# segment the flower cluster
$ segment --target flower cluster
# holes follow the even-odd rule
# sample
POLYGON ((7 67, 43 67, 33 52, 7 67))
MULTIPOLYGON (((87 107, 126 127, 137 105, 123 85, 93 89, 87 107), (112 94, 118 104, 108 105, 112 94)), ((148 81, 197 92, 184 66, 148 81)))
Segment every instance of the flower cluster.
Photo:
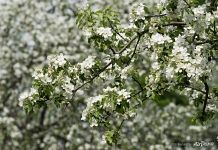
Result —
POLYGON ((169 42, 173 42, 172 41, 170 37, 165 35, 165 36, 162 35, 158 33, 154 33, 156 34, 152 34, 151 39, 151 43, 152 45, 157 44, 164 44, 166 42, 171 43, 169 42))
POLYGON ((106 39, 110 38, 113 34, 111 30, 111 28, 107 28, 101 27, 97 29, 96 32, 97 34, 105 38, 106 39))
POLYGON ((130 92, 127 92, 126 89, 123 89, 119 90, 119 89, 115 87, 111 88, 112 87, 108 87, 104 89, 103 90, 103 94, 87 99, 87 106, 85 110, 83 111, 81 120, 89 120, 90 123, 92 127, 95 126, 97 126, 108 117, 110 117, 110 115, 115 115, 115 114, 112 113, 118 111, 118 114, 117 115, 122 114, 127 110, 129 109, 129 104, 131 96, 130 92))

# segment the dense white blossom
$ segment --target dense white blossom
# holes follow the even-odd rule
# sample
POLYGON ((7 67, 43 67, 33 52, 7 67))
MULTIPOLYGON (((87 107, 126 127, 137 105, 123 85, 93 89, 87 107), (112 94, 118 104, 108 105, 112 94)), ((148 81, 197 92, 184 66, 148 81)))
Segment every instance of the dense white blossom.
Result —
POLYGON ((66 93, 66 97, 70 99, 71 97, 72 99, 73 91, 75 88, 75 87, 71 82, 70 80, 72 80, 68 77, 66 77, 64 81, 64 85, 63 83, 62 87, 65 91, 66 93))
POLYGON ((95 56, 89 56, 81 63, 79 63, 79 64, 81 68, 82 72, 85 72, 85 70, 90 69, 95 65, 95 56))
POLYGON ((62 53, 59 55, 52 56, 48 56, 48 58, 47 58, 49 63, 56 68, 64 66, 66 62, 66 55, 65 57, 62 53))
POLYGON ((172 42, 171 38, 169 36, 160 34, 158 33, 154 33, 156 34, 152 34, 151 39, 151 43, 154 44, 164 44, 166 42, 172 42))
POLYGON ((110 38, 113 34, 111 28, 106 27, 108 28, 101 27, 97 29, 96 32, 97 34, 102 36, 106 39, 110 38))
POLYGON ((20 94, 19 99, 19 105, 22 106, 23 106, 23 104, 24 100, 28 98, 33 98, 31 96, 35 94, 37 94, 37 90, 33 88, 31 88, 30 91, 24 91, 24 92, 20 94))
POLYGON ((203 15, 205 14, 206 9, 206 5, 202 5, 200 6, 199 6, 193 9, 193 11, 196 16, 203 15))

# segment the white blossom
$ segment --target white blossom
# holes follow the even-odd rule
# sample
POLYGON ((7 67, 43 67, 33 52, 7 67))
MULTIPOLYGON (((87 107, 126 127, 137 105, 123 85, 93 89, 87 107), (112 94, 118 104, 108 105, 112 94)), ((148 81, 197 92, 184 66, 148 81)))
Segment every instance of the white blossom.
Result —
POLYGON ((88 69, 91 69, 95 64, 95 56, 88 56, 88 58, 87 58, 81 63, 79 63, 80 67, 81 67, 81 71, 84 72, 88 69))
POLYGON ((55 67, 57 69, 59 67, 61 67, 65 65, 67 61, 66 60, 66 55, 65 57, 62 53, 59 55, 52 56, 48 56, 48 58, 47 58, 50 65, 55 67))
POLYGON ((199 6, 193 9, 193 11, 196 16, 203 15, 205 14, 206 6, 207 5, 202 5, 200 6, 199 6))
POLYGON ((105 27, 107 28, 101 27, 99 28, 97 28, 96 32, 97 34, 102 36, 106 39, 110 38, 111 36, 112 38, 113 32, 112 34, 111 28, 105 27))
POLYGON ((152 34, 151 39, 151 43, 154 44, 164 44, 166 42, 172 42, 171 38, 169 36, 160 34, 158 33, 154 33, 156 34, 152 34))
POLYGON ((130 93, 125 90, 127 89, 123 89, 119 91, 117 91, 117 92, 119 96, 123 96, 125 99, 130 98, 130 93))

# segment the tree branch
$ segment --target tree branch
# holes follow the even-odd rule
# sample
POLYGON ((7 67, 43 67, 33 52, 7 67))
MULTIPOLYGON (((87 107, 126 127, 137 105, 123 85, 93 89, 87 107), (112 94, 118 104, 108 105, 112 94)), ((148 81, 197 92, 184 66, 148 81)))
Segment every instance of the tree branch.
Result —
POLYGON ((160 17, 167 16, 167 14, 154 14, 152 15, 148 15, 144 17, 147 18, 160 17))
POLYGON ((139 35, 138 38, 137 42, 134 49, 133 53, 130 58, 128 62, 127 63, 127 67, 131 62, 131 61, 136 53, 136 50, 140 41, 141 37, 141 35, 139 35))
POLYGON ((115 33, 121 37, 124 41, 129 41, 123 37, 113 26, 110 20, 108 19, 110 18, 107 18, 110 26, 115 33))
POLYGON ((186 1, 188 0, 183 0, 186 4, 188 7, 189 8, 191 8, 191 5, 186 1))
MULTIPOLYGON (((73 91, 74 93, 85 86, 86 85, 90 83, 95 79, 103 72, 113 63, 112 61, 109 63, 100 70, 96 75, 86 82, 75 89, 73 91)), ((119 54, 122 54, 132 43, 133 41, 134 43, 134 39, 135 40, 140 36, 141 36, 147 32, 147 30, 143 31, 134 36, 133 37, 120 51, 119 54)))
POLYGON ((109 63, 100 70, 96 75, 86 82, 80 86, 73 90, 74 93, 86 85, 90 83, 96 78, 109 67, 112 63, 112 61, 109 63))
POLYGON ((148 32, 148 28, 147 30, 145 30, 141 32, 138 33, 134 36, 133 37, 120 51, 119 54, 122 54, 132 43, 133 42, 140 36, 141 36, 147 32, 148 32))
POLYGON ((209 96, 209 87, 206 81, 204 81, 205 91, 205 97, 203 107, 202 113, 202 117, 204 117, 205 113, 208 100, 209 96))
POLYGON ((165 26, 172 26, 170 25, 175 26, 183 26, 188 25, 184 22, 171 22, 167 24, 162 25, 165 26))
POLYGON ((142 91, 143 91, 143 87, 139 81, 134 77, 131 78, 139 85, 139 86, 142 91))

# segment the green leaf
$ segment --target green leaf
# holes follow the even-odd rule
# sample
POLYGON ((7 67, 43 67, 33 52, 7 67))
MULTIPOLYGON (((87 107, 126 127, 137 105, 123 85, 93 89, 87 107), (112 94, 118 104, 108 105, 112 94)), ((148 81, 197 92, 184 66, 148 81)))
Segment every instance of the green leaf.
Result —
POLYGON ((113 139, 114 131, 106 131, 105 135, 105 139, 107 143, 107 144, 112 145, 113 143, 113 139))
POLYGON ((218 88, 213 88, 212 91, 215 95, 217 98, 218 96, 218 88))
POLYGON ((191 5, 194 5, 196 7, 200 5, 206 4, 206 0, 191 0, 191 5))
POLYGON ((30 113, 34 111, 33 110, 34 104, 32 103, 33 102, 28 99, 26 99, 25 101, 24 99, 23 107, 26 113, 30 113))
POLYGON ((129 108, 129 104, 126 100, 122 100, 124 101, 120 101, 122 102, 116 106, 116 111, 119 113, 124 114, 127 110, 129 108))
POLYGON ((110 131, 106 131, 105 134, 105 139, 107 143, 107 144, 112 145, 113 143, 116 144, 118 140, 119 136, 119 134, 116 130, 112 130, 110 131))
POLYGON ((169 0, 168 4, 166 8, 168 9, 166 10, 170 10, 175 11, 177 9, 178 1, 179 0, 169 0))
POLYGON ((154 94, 153 97, 154 101, 161 107, 165 107, 166 106, 172 102, 173 102, 177 105, 187 106, 189 103, 188 98, 173 91, 165 91, 164 93, 160 95, 158 94, 154 94))

